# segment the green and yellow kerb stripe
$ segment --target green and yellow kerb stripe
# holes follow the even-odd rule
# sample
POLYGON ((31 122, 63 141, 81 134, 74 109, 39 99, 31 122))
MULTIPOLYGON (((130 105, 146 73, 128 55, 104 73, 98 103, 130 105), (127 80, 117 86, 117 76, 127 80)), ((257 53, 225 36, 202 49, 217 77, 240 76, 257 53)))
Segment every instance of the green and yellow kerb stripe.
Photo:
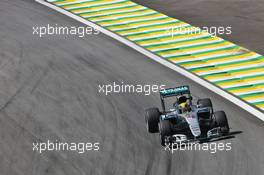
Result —
POLYGON ((172 18, 156 11, 140 5, 128 0, 49 0, 47 1, 66 10, 74 14, 93 22, 139 45, 161 57, 170 61, 203 78, 263 110, 264 110, 264 56, 258 54, 218 37, 212 35, 180 20, 172 18))

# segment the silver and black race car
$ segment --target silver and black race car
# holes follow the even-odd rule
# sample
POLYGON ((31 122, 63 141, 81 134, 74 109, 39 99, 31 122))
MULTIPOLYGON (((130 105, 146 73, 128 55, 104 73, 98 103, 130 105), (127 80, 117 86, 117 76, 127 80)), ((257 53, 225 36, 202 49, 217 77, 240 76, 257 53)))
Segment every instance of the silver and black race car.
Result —
POLYGON ((198 99, 194 105, 193 103, 193 99, 190 92, 189 86, 182 86, 173 88, 166 89, 160 90, 160 96, 162 108, 162 111, 155 107, 146 110, 145 118, 147 129, 149 133, 160 133, 161 145, 164 146, 168 144, 180 142, 188 142, 198 140, 210 139, 228 135, 229 131, 229 127, 228 122, 226 115, 224 111, 216 111, 214 112, 211 100, 208 98, 202 99, 198 99), (166 110, 165 105, 165 99, 170 97, 174 98, 174 102, 171 109, 166 110))

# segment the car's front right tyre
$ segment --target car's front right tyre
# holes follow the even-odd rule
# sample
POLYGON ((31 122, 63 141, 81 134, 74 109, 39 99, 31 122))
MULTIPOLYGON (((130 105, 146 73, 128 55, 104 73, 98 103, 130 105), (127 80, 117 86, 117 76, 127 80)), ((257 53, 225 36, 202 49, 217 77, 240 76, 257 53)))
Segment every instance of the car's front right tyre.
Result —
POLYGON ((146 126, 149 133, 155 133, 159 132, 159 128, 158 123, 159 123, 160 115, 161 114, 158 108, 148 108, 150 109, 146 109, 145 114, 145 116, 146 126))
POLYGON ((171 136, 172 134, 172 125, 170 121, 168 120, 162 120, 161 122, 160 120, 159 126, 160 138, 162 147, 163 145, 164 147, 166 143, 165 143, 166 141, 165 140, 166 136, 171 136))

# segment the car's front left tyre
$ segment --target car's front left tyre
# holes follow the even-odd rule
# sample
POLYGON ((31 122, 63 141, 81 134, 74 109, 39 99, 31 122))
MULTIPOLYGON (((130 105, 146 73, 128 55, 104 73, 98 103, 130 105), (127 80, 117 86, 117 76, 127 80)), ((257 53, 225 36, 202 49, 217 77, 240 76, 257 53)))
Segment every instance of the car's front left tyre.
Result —
POLYGON ((214 117, 215 125, 216 127, 220 127, 222 131, 225 135, 229 133, 230 128, 229 127, 228 121, 226 115, 224 111, 218 111, 214 112, 214 117))

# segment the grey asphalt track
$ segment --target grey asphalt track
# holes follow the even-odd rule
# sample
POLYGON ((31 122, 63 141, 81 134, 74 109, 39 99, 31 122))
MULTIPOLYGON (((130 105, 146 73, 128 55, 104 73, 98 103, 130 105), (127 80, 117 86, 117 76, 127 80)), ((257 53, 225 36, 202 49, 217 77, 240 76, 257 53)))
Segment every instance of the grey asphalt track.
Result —
POLYGON ((56 25, 77 26, 81 24, 61 14, 31 0, 0 0, 0 7, 0 165, 0 175, 7 175, 112 175, 136 175, 173 175, 264 175, 264 141, 263 137, 264 131, 263 122, 228 101, 173 71, 140 54, 128 47, 103 34, 86 36, 84 39, 72 36, 49 36, 41 38, 32 34, 34 25, 56 25), (243 131, 232 139, 221 141, 232 143, 232 150, 228 152, 223 151, 213 154, 206 151, 183 151, 172 154, 161 149, 158 136, 148 134, 146 130, 143 117, 145 108, 152 106, 159 106, 158 94, 147 96, 140 94, 113 94, 108 96, 98 93, 98 85, 107 84, 116 81, 131 84, 165 84, 169 86, 188 84, 197 98, 211 97, 216 110, 225 110, 229 118, 232 131, 243 131), (100 142, 100 149, 97 153, 92 151, 81 154, 74 152, 45 152, 41 154, 32 151, 32 143, 38 141, 46 141, 49 140, 58 140, 68 142, 100 142))

